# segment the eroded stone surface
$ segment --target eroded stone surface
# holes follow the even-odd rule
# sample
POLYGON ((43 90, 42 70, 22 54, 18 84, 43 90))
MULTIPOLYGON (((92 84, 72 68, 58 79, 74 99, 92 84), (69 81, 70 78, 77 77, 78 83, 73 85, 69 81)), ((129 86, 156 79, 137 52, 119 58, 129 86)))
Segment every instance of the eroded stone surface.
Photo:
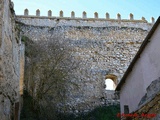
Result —
POLYGON ((19 102, 19 75, 20 71, 19 64, 20 57, 19 50, 20 46, 19 45, 19 40, 21 40, 16 38, 19 38, 16 28, 15 21, 15 16, 13 8, 10 1, 8 0, 1 0, 0 3, 1 8, 0 9, 0 33, 0 120, 10 120, 14 113, 14 106, 16 102, 19 102))

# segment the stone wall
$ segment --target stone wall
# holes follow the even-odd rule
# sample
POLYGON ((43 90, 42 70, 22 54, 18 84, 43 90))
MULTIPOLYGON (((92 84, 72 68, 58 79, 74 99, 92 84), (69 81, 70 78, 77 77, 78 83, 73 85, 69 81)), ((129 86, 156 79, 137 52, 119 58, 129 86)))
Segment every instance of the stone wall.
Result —
POLYGON ((0 120, 8 120, 13 119, 17 120, 18 119, 19 109, 20 104, 19 103, 19 89, 20 69, 20 43, 19 32, 15 24, 15 16, 13 8, 13 5, 10 0, 1 0, 0 3, 0 120))
POLYGON ((120 21, 112 20, 114 21, 102 20, 104 21, 96 20, 83 20, 73 19, 69 20, 58 18, 54 19, 48 18, 43 19, 43 17, 39 17, 37 18, 35 17, 17 16, 17 21, 21 23, 25 24, 28 26, 24 28, 22 28, 22 32, 23 30, 25 35, 34 40, 43 40, 49 38, 53 33, 61 34, 66 40, 67 38, 71 39, 71 46, 74 46, 75 50, 75 56, 80 57, 77 59, 88 57, 87 59, 93 59, 88 61, 88 62, 92 62, 92 66, 89 66, 93 68, 97 67, 103 69, 111 69, 112 73, 118 75, 118 79, 119 81, 130 62, 133 57, 137 51, 143 40, 152 26, 152 24, 141 21, 138 22, 134 21, 120 21), (96 63, 99 62, 99 64, 96 63), (94 64, 95 62, 96 66, 94 64))
POLYGON ((39 26, 53 27, 64 26, 80 27, 84 26, 93 27, 108 27, 112 26, 123 27, 127 27, 140 28, 144 30, 149 30, 153 23, 149 23, 145 20, 128 20, 124 19, 120 20, 116 19, 104 19, 84 18, 86 19, 81 18, 77 18, 59 17, 54 17, 36 16, 27 16, 17 15, 17 21, 24 23, 28 25, 39 26))
POLYGON ((116 75, 119 81, 139 48, 139 47, 153 24, 151 24, 141 20, 110 20, 88 19, 68 18, 68 19, 60 17, 54 18, 26 16, 17 16, 17 24, 19 24, 23 34, 34 41, 38 41, 40 42, 44 40, 50 40, 54 35, 58 35, 62 37, 64 41, 69 40, 69 46, 72 47, 72 53, 75 60, 80 61, 80 66, 72 75, 76 76, 76 79, 71 76, 69 80, 78 84, 79 88, 80 89, 76 89, 72 86, 69 87, 67 97, 68 95, 67 107, 69 112, 73 112, 73 108, 81 112, 89 110, 94 108, 103 104, 108 104, 103 101, 111 101, 105 98, 111 96, 115 97, 114 93, 110 94, 110 92, 105 91, 105 79, 107 74, 112 74, 116 75))
POLYGON ((98 19, 98 15, 96 12, 95 17, 96 19, 87 19, 84 11, 84 18, 75 18, 73 14, 71 18, 63 18, 63 10, 61 13, 60 17, 40 17, 40 11, 37 11, 37 16, 15 16, 13 8, 13 5, 10 0, 1 0, 0 3, 0 61, 0 120, 18 119, 19 115, 21 98, 20 95, 23 95, 23 88, 24 66, 24 46, 21 41, 19 30, 21 30, 23 35, 24 35, 35 41, 39 41, 48 40, 52 39, 53 35, 59 35, 65 40, 69 39, 70 47, 72 47, 72 53, 75 61, 80 61, 80 67, 75 71, 70 76, 69 80, 79 85, 79 89, 75 89, 73 86, 69 86, 67 93, 68 97, 66 105, 68 112, 84 112, 92 109, 98 106, 105 105, 115 104, 119 104, 118 95, 113 91, 106 91, 104 87, 104 82, 106 74, 113 74, 117 76, 119 81, 120 80, 124 72, 137 51, 140 45, 144 39, 153 24, 147 22, 144 18, 141 20, 122 20, 118 14, 118 20, 108 19, 98 19), (73 79, 72 76, 76 76, 76 79, 73 79), (17 24, 14 23, 16 18, 17 24))

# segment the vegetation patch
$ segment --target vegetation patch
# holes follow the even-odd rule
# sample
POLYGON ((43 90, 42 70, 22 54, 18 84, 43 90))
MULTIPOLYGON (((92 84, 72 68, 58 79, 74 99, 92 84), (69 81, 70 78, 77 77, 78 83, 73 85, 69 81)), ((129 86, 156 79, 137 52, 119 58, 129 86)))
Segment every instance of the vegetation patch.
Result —
POLYGON ((120 105, 116 105, 108 106, 98 107, 86 114, 80 114, 76 116, 77 115, 71 114, 66 114, 58 113, 56 110, 52 111, 48 111, 53 114, 52 118, 48 119, 47 118, 46 116, 41 117, 41 119, 38 115, 38 113, 36 110, 35 112, 32 105, 33 101, 33 99, 25 90, 24 99, 24 104, 21 114, 21 120, 119 120, 121 119, 117 117, 117 113, 120 113, 120 105))

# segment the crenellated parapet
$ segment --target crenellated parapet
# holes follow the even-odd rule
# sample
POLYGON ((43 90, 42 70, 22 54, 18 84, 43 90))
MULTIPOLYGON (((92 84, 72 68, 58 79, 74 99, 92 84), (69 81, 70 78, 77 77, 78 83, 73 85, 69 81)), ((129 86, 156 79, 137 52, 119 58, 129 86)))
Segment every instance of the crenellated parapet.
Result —
POLYGON ((155 19, 152 17, 151 19, 152 23, 155 23, 155 19))
POLYGON ((131 19, 129 20, 134 20, 133 14, 131 12, 129 18, 131 19))
POLYGON ((24 16, 28 16, 29 14, 29 13, 28 9, 25 9, 24 12, 24 16))
POLYGON ((63 11, 61 10, 59 14, 59 17, 63 17, 63 11))
MULTIPOLYGON (((117 18, 115 19, 111 19, 109 14, 108 11, 105 15, 105 18, 99 18, 98 14, 96 11, 94 14, 94 18, 87 18, 87 12, 85 11, 82 12, 82 18, 78 17, 77 18, 74 11, 71 12, 71 17, 64 17, 64 12, 61 10, 59 13, 59 19, 60 18, 65 18, 70 19, 68 18, 73 19, 93 19, 108 20, 115 20, 122 21, 120 20, 125 21, 123 20, 127 21, 125 20, 130 21, 144 22, 148 23, 148 21, 144 18, 146 17, 142 17, 141 20, 136 20, 135 21, 134 16, 131 12, 129 15, 129 18, 127 19, 123 19, 121 18, 121 14, 119 13, 117 14, 117 18)), ((34 17, 32 16, 37 17, 43 17, 47 18, 45 17, 54 18, 58 18, 58 17, 54 16, 52 16, 52 12, 50 9, 48 12, 48 16, 40 16, 40 11, 38 8, 36 11, 36 15, 29 15, 29 11, 30 10, 26 9, 24 11, 24 16, 27 17, 32 17, 30 16, 34 17)), ((152 24, 155 23, 155 19, 152 17, 151 16, 151 21, 150 21, 152 24)))
POLYGON ((109 13, 106 13, 106 19, 110 19, 109 13))
POLYGON ((36 11, 36 16, 38 16, 39 18, 40 14, 40 10, 38 8, 36 11))
POLYGON ((118 12, 117 17, 118 18, 116 19, 121 20, 121 16, 118 12))
POLYGON ((48 17, 51 17, 52 15, 52 11, 50 9, 48 12, 48 17))
POLYGON ((98 18, 98 13, 96 11, 94 14, 94 18, 98 18))
POLYGON ((82 17, 83 18, 87 18, 87 13, 84 11, 83 10, 82 17))
POLYGON ((75 18, 75 12, 73 10, 71 13, 71 18, 75 18))

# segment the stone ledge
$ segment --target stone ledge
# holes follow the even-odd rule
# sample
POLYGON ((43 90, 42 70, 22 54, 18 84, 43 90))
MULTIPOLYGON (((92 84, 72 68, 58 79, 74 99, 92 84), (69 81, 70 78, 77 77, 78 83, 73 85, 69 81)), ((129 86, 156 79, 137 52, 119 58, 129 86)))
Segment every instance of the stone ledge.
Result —
POLYGON ((73 18, 69 17, 58 17, 54 16, 50 17, 46 16, 38 16, 30 15, 26 16, 22 15, 16 15, 17 17, 22 18, 31 18, 46 19, 58 19, 73 20, 82 20, 86 21, 84 20, 91 21, 96 21, 94 20, 99 21, 106 21, 121 22, 137 22, 140 23, 138 22, 153 24, 151 23, 150 23, 145 20, 135 20, 121 19, 122 20, 112 19, 98 18, 83 18, 77 17, 73 18))

